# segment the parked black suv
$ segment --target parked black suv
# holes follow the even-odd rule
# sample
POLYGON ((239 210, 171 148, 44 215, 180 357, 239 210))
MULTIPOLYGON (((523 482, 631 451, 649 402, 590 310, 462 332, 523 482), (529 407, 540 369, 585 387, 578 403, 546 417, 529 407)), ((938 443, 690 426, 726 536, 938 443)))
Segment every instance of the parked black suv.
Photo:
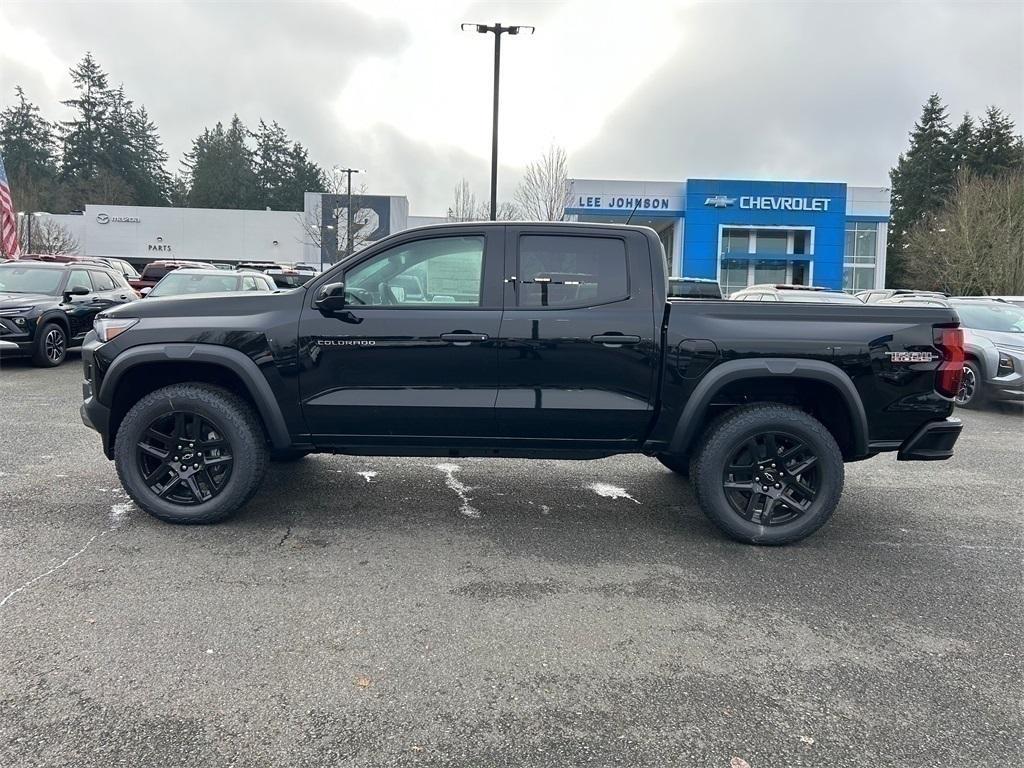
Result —
POLYGON ((69 346, 77 346, 91 329, 94 317, 101 311, 134 300, 136 295, 121 274, 102 264, 85 262, 47 263, 31 260, 0 263, 0 356, 31 356, 33 363, 40 366, 57 366, 64 361, 69 346))
POLYGON ((720 301, 668 301, 664 251, 655 231, 641 227, 564 223, 471 223, 410 229, 376 243, 293 291, 148 300, 102 313, 84 347, 83 421, 98 431, 127 491, 141 508, 166 521, 204 523, 229 517, 258 491, 268 458, 323 452, 370 455, 595 458, 630 452, 646 453, 677 473, 691 475, 700 507, 728 534, 747 543, 781 544, 803 538, 822 526, 836 508, 843 486, 844 464, 891 450, 902 460, 948 459, 962 426, 951 415, 963 368, 963 342, 956 313, 950 308, 720 301))

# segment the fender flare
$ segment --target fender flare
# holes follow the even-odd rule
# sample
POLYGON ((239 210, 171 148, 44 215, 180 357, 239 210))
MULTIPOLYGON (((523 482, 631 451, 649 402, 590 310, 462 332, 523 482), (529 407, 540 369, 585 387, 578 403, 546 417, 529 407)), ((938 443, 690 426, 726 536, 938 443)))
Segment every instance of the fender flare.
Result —
POLYGON ((794 358, 770 358, 735 360, 721 363, 706 373, 689 398, 678 421, 669 446, 670 453, 683 454, 692 446, 699 425, 713 398, 724 386, 736 381, 753 378, 804 379, 826 383, 834 388, 846 404, 852 430, 852 456, 868 455, 868 423, 862 400, 850 377, 835 365, 824 361, 794 358))
POLYGON ((36 328, 39 329, 46 323, 51 322, 55 322, 62 326, 68 337, 68 343, 71 339, 70 322, 66 313, 58 308, 51 308, 43 312, 36 320, 36 328))
POLYGON ((98 397, 101 403, 111 407, 115 390, 126 373, 140 365, 156 362, 176 362, 185 361, 207 363, 223 367, 239 377, 256 405, 274 449, 286 449, 293 444, 279 405, 269 384, 254 361, 242 352, 233 348, 210 344, 170 343, 166 344, 147 344, 131 348, 117 355, 104 374, 98 397))

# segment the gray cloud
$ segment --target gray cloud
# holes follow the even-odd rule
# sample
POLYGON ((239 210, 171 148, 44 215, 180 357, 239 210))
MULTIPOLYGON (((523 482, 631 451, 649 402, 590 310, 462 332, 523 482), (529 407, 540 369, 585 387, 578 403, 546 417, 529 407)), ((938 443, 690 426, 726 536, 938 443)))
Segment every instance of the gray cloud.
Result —
MULTIPOLYGON (((609 92, 609 103, 619 103, 594 140, 570 153, 573 176, 672 179, 701 176, 831 179, 883 185, 927 94, 938 90, 949 105, 954 121, 966 109, 977 115, 991 102, 1006 108, 1020 124, 1024 111, 1024 11, 1018 3, 777 3, 704 3, 681 7, 676 16, 681 43, 673 57, 626 99, 609 92)), ((400 128, 374 126, 374 103, 359 104, 352 114, 337 115, 335 101, 361 61, 396 58, 421 32, 414 23, 376 19, 353 6, 298 3, 108 4, 8 3, 0 11, 10 24, 39 33, 59 59, 70 66, 88 49, 135 100, 146 105, 160 129, 176 171, 181 156, 199 130, 236 112, 251 126, 261 117, 278 121, 324 165, 353 164, 367 169, 370 191, 407 194, 416 213, 444 213, 459 177, 468 177, 482 200, 487 194, 489 136, 482 136, 475 154, 462 147, 433 145, 417 137, 418 114, 400 128)), ((559 5, 477 3, 437 7, 451 22, 505 20, 542 25, 559 5)), ((6 103, 19 82, 51 117, 61 116, 55 100, 72 95, 66 76, 53 93, 30 61, 9 62, 0 73, 0 102, 6 103)), ((536 88, 573 89, 575 77, 601 77, 602 68, 632 66, 610 49, 602 60, 571 62, 536 88)), ((455 71, 449 81, 437 83, 438 110, 430 120, 446 120, 445 100, 479 99, 481 109, 489 109, 489 93, 464 93, 455 71)), ((510 197, 520 169, 501 167, 502 197, 510 197)), ((623 12, 643 14, 643 6, 622 4, 623 12)), ((574 147, 573 136, 554 136, 556 141, 574 147)), ((387 98, 387 82, 380 84, 381 99, 387 98)), ((470 64, 489 68, 489 60, 470 64)))

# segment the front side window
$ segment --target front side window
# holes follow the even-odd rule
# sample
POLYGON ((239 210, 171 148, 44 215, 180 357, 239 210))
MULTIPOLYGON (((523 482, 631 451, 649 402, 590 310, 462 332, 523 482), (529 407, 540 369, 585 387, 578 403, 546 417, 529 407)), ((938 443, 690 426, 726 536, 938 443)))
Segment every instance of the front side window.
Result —
POLYGON ((71 270, 69 278, 65 290, 68 291, 78 287, 84 287, 88 292, 92 292, 93 288, 87 271, 83 270, 71 270))
POLYGON ((404 243, 375 256, 344 273, 346 304, 353 306, 442 308, 447 307, 477 307, 481 306, 484 250, 484 239, 481 235, 433 238, 404 243))
POLYGON ((517 302, 519 307, 581 307, 607 303, 628 298, 628 274, 625 244, 622 239, 607 237, 524 235, 519 238, 519 262, 517 278, 517 302))

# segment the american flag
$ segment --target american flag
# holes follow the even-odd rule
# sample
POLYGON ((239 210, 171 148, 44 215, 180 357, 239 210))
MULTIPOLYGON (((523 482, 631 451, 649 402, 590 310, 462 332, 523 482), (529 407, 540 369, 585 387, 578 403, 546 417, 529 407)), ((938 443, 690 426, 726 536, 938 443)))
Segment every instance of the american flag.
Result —
POLYGON ((19 258, 21 254, 18 240, 17 221, 14 209, 8 180, 2 157, 0 155, 0 245, 3 252, 9 258, 19 258))

